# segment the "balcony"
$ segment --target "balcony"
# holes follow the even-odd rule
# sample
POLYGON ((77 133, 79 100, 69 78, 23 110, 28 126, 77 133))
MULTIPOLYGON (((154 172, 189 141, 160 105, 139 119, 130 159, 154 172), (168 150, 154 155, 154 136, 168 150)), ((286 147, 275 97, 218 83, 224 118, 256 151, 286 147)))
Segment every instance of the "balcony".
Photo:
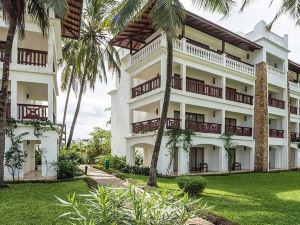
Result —
POLYGON ((252 135, 252 128, 247 127, 235 126, 226 125, 225 127, 225 131, 226 133, 230 133, 237 136, 246 136, 251 137, 252 135))
POLYGON ((194 132, 207 133, 217 134, 221 134, 221 124, 209 123, 204 122, 186 121, 186 128, 189 129, 193 130, 194 132))
POLYGON ((273 74, 280 77, 284 77, 286 73, 282 70, 276 68, 270 65, 268 65, 267 69, 268 67, 268 73, 273 74))
POLYGON ((226 99, 228 100, 246 104, 253 105, 253 96, 248 95, 237 92, 236 91, 226 90, 226 99))
POLYGON ((298 108, 293 106, 290 106, 290 113, 296 115, 298 114, 298 108))
POLYGON ((186 90, 189 92, 205 95, 213 97, 222 98, 222 88, 217 87, 208 85, 199 80, 191 79, 187 78, 186 86, 186 90))
MULTIPOLYGON (((158 130, 160 123, 160 118, 155 118, 157 119, 153 119, 139 122, 135 123, 132 123, 133 133, 144 133, 153 131, 158 130)), ((166 128, 169 129, 180 128, 180 124, 181 120, 180 119, 168 118, 167 117, 166 128)))
MULTIPOLYGON (((211 63, 219 65, 229 69, 243 73, 251 76, 255 76, 255 67, 251 65, 232 59, 224 54, 221 54, 217 52, 205 49, 195 45, 188 43, 183 39, 182 40, 176 39, 173 44, 175 50, 211 63)), ((147 44, 137 52, 131 56, 131 65, 134 65, 142 60, 163 46, 166 47, 166 42, 165 37, 159 36, 147 44)))
POLYGON ((276 138, 284 138, 284 130, 282 130, 270 129, 269 132, 269 137, 276 138))
POLYGON ((273 98, 269 98, 269 106, 282 109, 285 109, 285 102, 281 100, 273 98))
MULTIPOLYGON (((21 48, 18 48, 18 55, 17 62, 18 64, 36 66, 43 67, 47 67, 48 52, 44 51, 21 48)), ((1 41, 0 44, 0 62, 3 62, 5 53, 5 42, 1 41)))
POLYGON ((300 92, 300 83, 292 81, 289 81, 289 89, 294 90, 292 91, 300 92))
POLYGON ((40 120, 47 120, 48 118, 48 106, 42 105, 38 105, 22 104, 18 104, 18 119, 24 120, 22 119, 40 120))
POLYGON ((141 84, 133 88, 132 89, 132 98, 134 98, 136 97, 144 94, 154 90, 160 88, 161 84, 161 78, 162 77, 158 76, 141 84))

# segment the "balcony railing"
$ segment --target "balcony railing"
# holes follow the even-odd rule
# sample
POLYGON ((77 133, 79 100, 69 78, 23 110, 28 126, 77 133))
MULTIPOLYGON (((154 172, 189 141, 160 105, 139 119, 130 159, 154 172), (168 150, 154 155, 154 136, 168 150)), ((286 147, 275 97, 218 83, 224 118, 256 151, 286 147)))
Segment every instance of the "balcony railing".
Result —
POLYGON ((186 85, 186 89, 188 92, 192 92, 195 93, 209 96, 213 97, 222 98, 222 88, 217 87, 208 85, 203 83, 199 81, 188 79, 187 80, 186 85))
POLYGON ((298 108, 293 106, 290 106, 290 113, 296 115, 298 114, 298 108))
MULTIPOLYGON (((158 129, 160 124, 160 118, 155 118, 157 119, 148 120, 135 123, 132 124, 133 132, 134 133, 144 133, 154 131, 158 129)), ((166 124, 166 128, 169 129, 176 128, 180 128, 180 124, 181 120, 180 119, 168 118, 167 119, 166 124)))
POLYGON ((186 128, 189 129, 193 130, 194 132, 207 133, 217 134, 221 134, 221 124, 211 123, 202 122, 188 121, 187 119, 186 124, 186 128))
POLYGON ((18 64, 22 64, 29 65, 45 67, 47 66, 47 58, 48 54, 46 51, 42 51, 29 49, 19 48, 18 51, 18 64))
POLYGON ((171 84, 172 88, 179 90, 182 90, 182 78, 178 76, 173 76, 172 78, 172 82, 171 84))
POLYGON ((230 133, 237 136, 250 136, 251 138, 252 134, 252 128, 247 127, 235 126, 226 125, 225 127, 225 131, 228 133, 230 133))
POLYGON ((297 138, 297 133, 296 132, 292 132, 290 133, 291 141, 294 142, 298 142, 299 140, 298 136, 297 138))
POLYGON ((246 104, 253 105, 253 96, 248 95, 233 91, 227 90, 226 93, 226 99, 228 100, 246 104))
POLYGON ((278 138, 284 138, 284 130, 269 129, 269 137, 278 138))
MULTIPOLYGON (((183 52, 187 54, 201 59, 206 61, 226 67, 231 69, 251 76, 255 76, 255 67, 239 61, 230 58, 225 55, 220 54, 217 52, 205 49, 195 45, 188 43, 182 39, 183 40, 176 39, 173 45, 175 50, 183 52)), ((160 48, 166 45, 165 36, 160 36, 155 39, 146 45, 141 49, 133 55, 131 57, 131 66, 139 62, 149 55, 151 54, 160 48)))
POLYGON ((278 76, 283 77, 285 76, 285 72, 272 66, 268 65, 268 72, 278 76))
POLYGON ((269 106, 282 109, 285 109, 285 102, 281 100, 273 98, 269 98, 269 106))
POLYGON ((289 82, 289 87, 290 89, 295 91, 300 92, 300 83, 292 81, 289 82))
POLYGON ((43 120, 47 120, 48 118, 48 106, 40 105, 21 104, 18 104, 18 119, 30 119, 43 120))
POLYGON ((138 96, 142 95, 156 89, 160 88, 161 84, 161 78, 162 77, 158 76, 141 84, 133 88, 132 89, 132 98, 134 98, 138 96))

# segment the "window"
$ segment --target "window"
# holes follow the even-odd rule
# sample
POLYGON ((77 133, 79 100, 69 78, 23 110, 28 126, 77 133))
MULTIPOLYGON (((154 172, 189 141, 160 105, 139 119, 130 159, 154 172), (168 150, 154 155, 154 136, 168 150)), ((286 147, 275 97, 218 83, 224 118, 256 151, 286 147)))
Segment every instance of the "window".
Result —
POLYGON ((187 111, 186 115, 186 119, 187 121, 196 122, 202 122, 202 124, 205 120, 205 116, 202 114, 188 113, 187 111))
POLYGON ((225 121, 225 125, 228 126, 236 126, 236 119, 228 118, 226 118, 225 121))

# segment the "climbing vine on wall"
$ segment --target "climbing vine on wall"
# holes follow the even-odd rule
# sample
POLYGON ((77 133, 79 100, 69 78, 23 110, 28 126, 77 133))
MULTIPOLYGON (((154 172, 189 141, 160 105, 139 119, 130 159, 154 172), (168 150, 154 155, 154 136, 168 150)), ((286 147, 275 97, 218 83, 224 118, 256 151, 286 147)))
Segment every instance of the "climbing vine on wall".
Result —
POLYGON ((169 138, 169 139, 166 145, 169 151, 168 154, 170 156, 170 160, 167 171, 167 174, 170 174, 170 170, 172 165, 175 158, 175 151, 180 148, 181 148, 185 151, 188 152, 190 147, 192 143, 192 137, 194 134, 194 132, 190 129, 186 129, 174 128, 167 131, 166 130, 166 134, 169 138))
POLYGON ((5 165, 8 169, 9 172, 12 176, 14 182, 17 175, 19 178, 19 171, 23 169, 23 165, 27 156, 25 152, 22 150, 21 145, 23 142, 23 137, 30 133, 26 132, 16 135, 15 131, 19 125, 33 126, 34 130, 34 136, 38 137, 42 136, 45 131, 53 130, 58 131, 58 127, 50 121, 28 120, 22 120, 8 119, 6 123, 5 132, 11 143, 10 148, 5 153, 5 165))

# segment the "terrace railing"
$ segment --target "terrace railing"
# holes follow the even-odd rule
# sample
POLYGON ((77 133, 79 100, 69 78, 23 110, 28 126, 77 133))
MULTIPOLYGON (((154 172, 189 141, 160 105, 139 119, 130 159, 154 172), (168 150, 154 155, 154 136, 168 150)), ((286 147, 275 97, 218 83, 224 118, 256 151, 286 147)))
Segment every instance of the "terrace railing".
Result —
POLYGON ((282 100, 277 99, 273 98, 269 98, 269 106, 282 109, 285 109, 285 102, 282 100))
POLYGON ((144 94, 154 90, 160 88, 161 84, 161 78, 162 77, 158 76, 145 82, 133 88, 132 89, 132 98, 134 98, 136 97, 144 94))
POLYGON ((298 108, 293 106, 290 106, 290 113, 296 115, 298 114, 298 108))
POLYGON ((43 120, 47 120, 48 118, 48 106, 40 105, 22 104, 18 104, 18 119, 30 119, 43 120))
POLYGON ((234 126, 226 125, 225 127, 225 131, 228 133, 230 133, 237 136, 250 136, 251 138, 252 134, 252 128, 248 127, 234 126))
POLYGON ((18 51, 18 64, 30 65, 37 66, 46 67, 47 65, 47 58, 48 54, 46 51, 42 51, 29 49, 19 48, 18 51))
POLYGON ((195 93, 203 95, 205 95, 213 97, 222 98, 222 88, 217 87, 205 84, 199 81, 188 79, 187 78, 186 87, 186 91, 195 93))
MULTIPOLYGON (((133 133, 144 133, 154 131, 158 129, 160 124, 160 118, 155 118, 157 119, 153 119, 139 122, 135 123, 132 123, 132 127, 133 133)), ((169 129, 176 128, 180 128, 180 124, 181 120, 180 119, 168 118, 167 117, 166 128, 169 129)))
POLYGON ((269 130, 269 137, 278 138, 284 138, 284 130, 270 129, 269 130))
POLYGON ((221 124, 212 123, 200 122, 191 121, 187 120, 186 123, 186 128, 189 129, 193 130, 194 132, 207 133, 217 134, 221 134, 221 124))

